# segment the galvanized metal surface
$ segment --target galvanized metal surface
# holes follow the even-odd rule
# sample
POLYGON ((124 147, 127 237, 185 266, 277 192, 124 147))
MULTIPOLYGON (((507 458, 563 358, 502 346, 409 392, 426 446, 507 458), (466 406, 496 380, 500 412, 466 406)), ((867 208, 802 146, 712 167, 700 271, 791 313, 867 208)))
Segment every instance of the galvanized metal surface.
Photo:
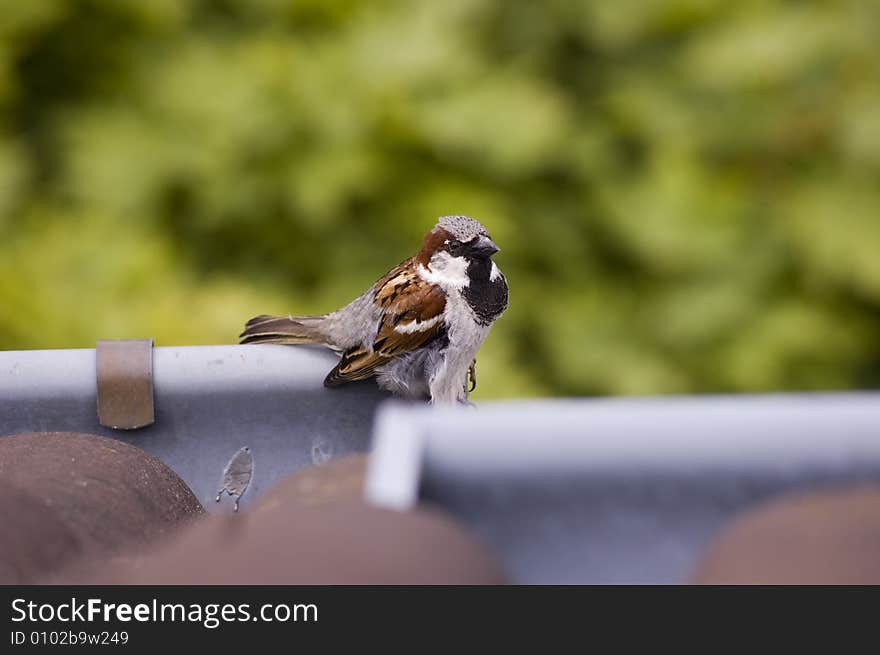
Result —
MULTIPOLYGON (((660 583, 685 581, 716 530, 740 511, 779 493, 868 480, 880 482, 880 393, 746 397, 594 400, 488 404, 475 408, 440 409, 392 403, 376 417, 376 440, 368 477, 368 499, 402 510, 421 500, 441 504, 494 545, 515 581, 527 583, 660 583)), ((102 434, 140 446, 174 468, 210 510, 225 465, 241 447, 251 446, 255 474, 243 504, 251 503, 277 479, 300 468, 369 447, 376 408, 387 397, 370 382, 328 391, 321 382, 336 360, 334 354, 314 348, 273 346, 221 346, 154 349, 155 425, 128 433, 101 428, 96 415, 95 350, 0 352, 0 434, 40 431, 75 431, 102 434)))
POLYGON ((242 504, 243 508, 282 476, 309 465, 368 448, 376 406, 387 397, 370 381, 332 390, 324 389, 322 380, 338 359, 333 353, 316 347, 252 346, 162 347, 154 349, 155 425, 131 432, 112 431, 99 425, 96 408, 96 352, 92 349, 0 352, 0 435, 37 431, 73 431, 104 435, 137 445, 167 463, 185 480, 208 510, 214 509, 217 485, 230 458, 243 446, 251 446, 256 472, 242 504))
POLYGON ((381 410, 367 486, 367 497, 379 504, 403 509, 417 500, 440 504, 467 523, 496 548, 517 583, 670 583, 686 581, 716 530, 740 511, 781 493, 868 481, 880 482, 880 394, 842 394, 563 401, 481 405, 477 410, 465 408, 437 410, 389 405, 381 410))

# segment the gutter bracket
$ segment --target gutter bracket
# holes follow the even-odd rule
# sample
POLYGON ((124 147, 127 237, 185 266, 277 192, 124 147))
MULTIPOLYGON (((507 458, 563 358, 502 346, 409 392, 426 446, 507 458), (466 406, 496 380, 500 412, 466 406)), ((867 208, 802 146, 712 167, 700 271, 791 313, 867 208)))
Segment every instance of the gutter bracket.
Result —
POLYGON ((155 420, 153 382, 153 339, 136 340, 98 340, 96 349, 97 399, 97 411, 99 423, 105 427, 118 430, 134 430, 152 425, 155 420))

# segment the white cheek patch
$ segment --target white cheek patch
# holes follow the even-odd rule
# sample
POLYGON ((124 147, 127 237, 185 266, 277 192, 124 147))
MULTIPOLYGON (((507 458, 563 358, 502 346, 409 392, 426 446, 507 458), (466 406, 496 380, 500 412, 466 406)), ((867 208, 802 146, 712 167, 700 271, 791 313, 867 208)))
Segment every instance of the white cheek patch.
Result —
POLYGON ((494 282, 499 279, 502 275, 501 271, 495 263, 496 262, 492 262, 492 265, 490 275, 490 281, 494 282))
POLYGON ((413 321, 395 326, 395 331, 401 334, 411 334, 428 330, 437 324, 442 318, 442 314, 424 321, 413 321))
POLYGON ((421 264, 418 271, 421 278, 430 283, 435 284, 447 289, 455 289, 459 290, 469 285, 469 279, 467 275, 468 261, 462 257, 452 257, 446 252, 439 252, 432 257, 428 268, 421 264))

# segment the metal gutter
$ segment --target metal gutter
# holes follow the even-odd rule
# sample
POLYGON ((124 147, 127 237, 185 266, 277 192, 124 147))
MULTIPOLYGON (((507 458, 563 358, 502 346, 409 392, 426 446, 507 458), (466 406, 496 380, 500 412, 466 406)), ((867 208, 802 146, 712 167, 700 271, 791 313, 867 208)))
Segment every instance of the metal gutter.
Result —
POLYGON ((874 393, 574 400, 485 404, 476 409, 435 409, 389 404, 380 410, 366 491, 368 500, 402 510, 418 502, 437 503, 471 526, 497 550, 515 581, 525 583, 671 583, 685 581, 718 528, 743 510, 778 494, 880 480, 880 394, 874 393))
POLYGON ((375 409, 387 397, 371 381, 328 391, 322 380, 338 359, 333 353, 316 347, 248 346, 162 347, 153 349, 152 372, 156 423, 143 429, 120 431, 100 426, 97 413, 96 351, 92 349, 0 352, 0 435, 28 432, 69 431, 109 436, 135 445, 160 458, 182 477, 206 507, 211 510, 225 464, 242 446, 251 446, 256 468, 250 491, 241 502, 243 506, 289 472, 335 457, 368 449, 375 409))

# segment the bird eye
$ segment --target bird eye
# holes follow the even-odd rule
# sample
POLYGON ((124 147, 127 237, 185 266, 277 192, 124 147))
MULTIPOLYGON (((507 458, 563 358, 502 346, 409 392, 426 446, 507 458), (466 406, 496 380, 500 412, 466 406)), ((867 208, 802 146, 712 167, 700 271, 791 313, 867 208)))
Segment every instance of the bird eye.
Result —
POLYGON ((446 242, 447 248, 449 252, 454 252, 460 250, 462 246, 461 242, 457 240, 447 240, 446 242))

